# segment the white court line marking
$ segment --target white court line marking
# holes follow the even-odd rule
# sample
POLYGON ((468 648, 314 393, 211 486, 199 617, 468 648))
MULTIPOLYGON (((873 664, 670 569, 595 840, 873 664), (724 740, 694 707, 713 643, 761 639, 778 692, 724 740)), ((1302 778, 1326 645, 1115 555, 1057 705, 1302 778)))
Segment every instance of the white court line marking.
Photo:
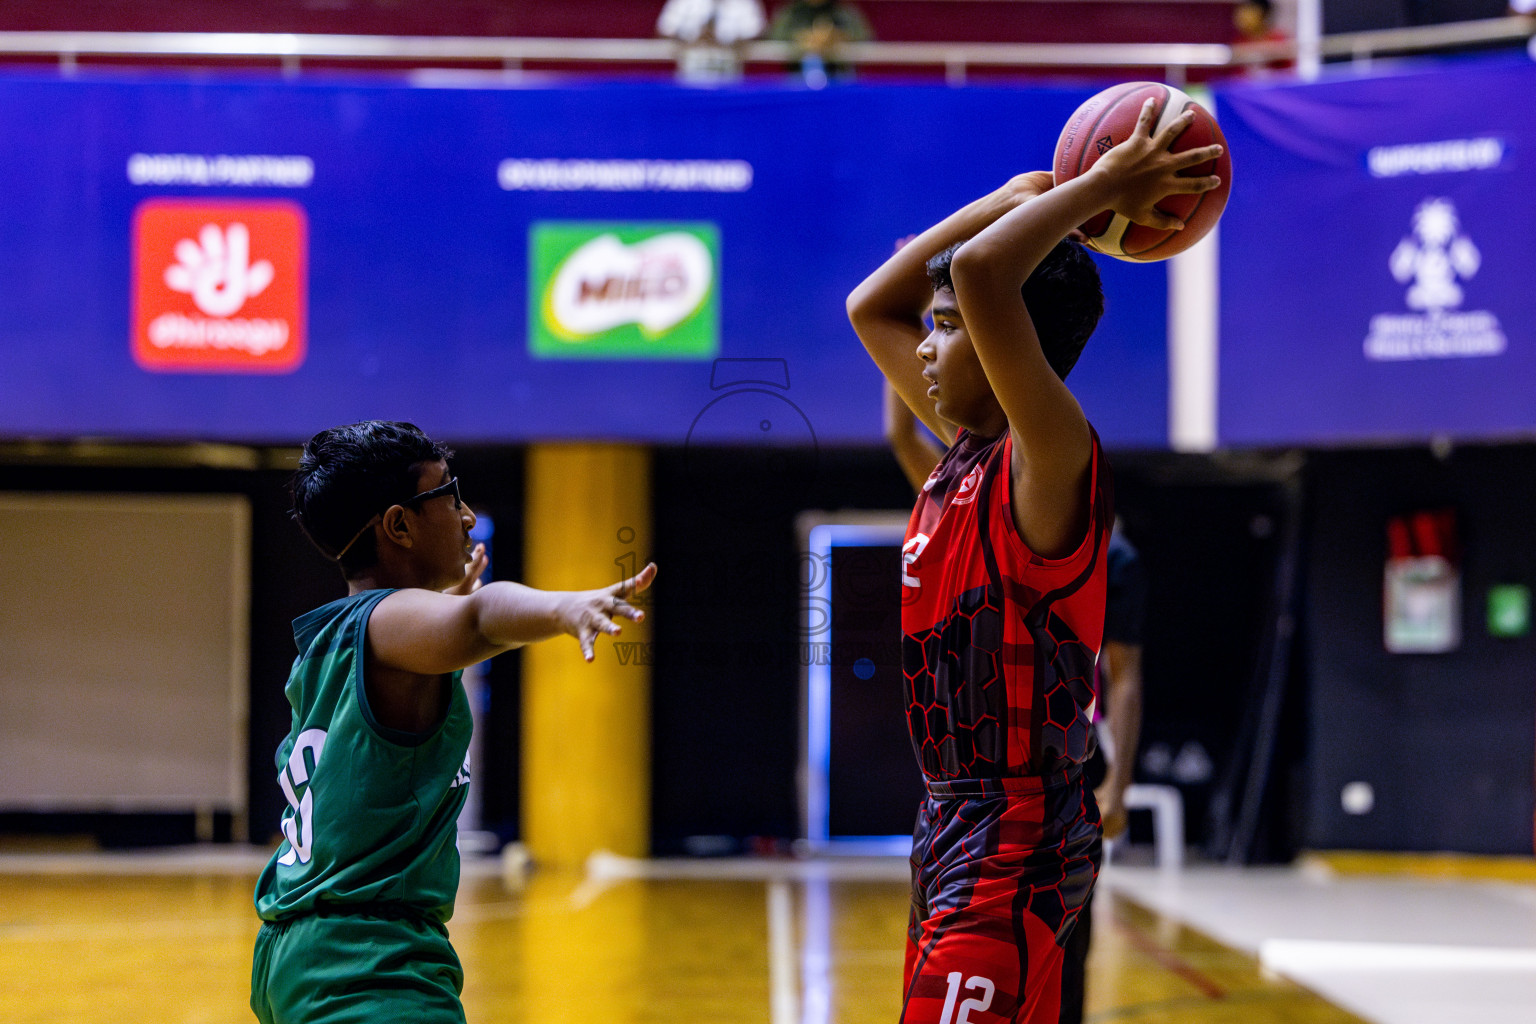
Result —
POLYGON ((796 860, 761 858, 699 859, 689 858, 667 859, 637 859, 600 851, 589 856, 586 866, 588 877, 655 880, 678 879, 770 881, 807 881, 817 879, 837 881, 879 881, 909 882, 910 868, 906 857, 835 858, 796 860))
POLYGON ((793 900, 789 883, 782 880, 768 882, 767 901, 771 1010, 771 1024, 799 1024, 796 1009, 793 900))
POLYGON ((272 852, 240 846, 208 849, 194 847, 150 852, 90 852, 43 854, 11 853, 0 855, 0 875, 39 875, 62 876, 103 875, 143 876, 208 876, 223 875, 236 877, 260 875, 272 852))
POLYGON ((801 967, 802 1004, 800 1024, 829 1024, 831 1017, 831 913, 829 880, 824 876, 807 878, 804 885, 801 967))
POLYGON ((1285 974, 1344 972, 1422 972, 1433 971, 1484 972, 1536 972, 1536 949, 1388 943, 1273 939, 1260 943, 1259 958, 1263 968, 1285 974))
POLYGON ((578 911, 586 909, 608 890, 623 881, 623 877, 591 872, 589 863, 588 875, 572 890, 569 899, 569 904, 572 909, 578 911))
POLYGON ((171 941, 185 944, 186 940, 237 940, 244 945, 254 938, 261 922, 253 913, 240 919, 189 920, 180 918, 172 920, 119 920, 85 923, 63 921, 11 922, 0 928, 0 949, 15 942, 81 942, 114 945, 121 945, 123 941, 171 941))

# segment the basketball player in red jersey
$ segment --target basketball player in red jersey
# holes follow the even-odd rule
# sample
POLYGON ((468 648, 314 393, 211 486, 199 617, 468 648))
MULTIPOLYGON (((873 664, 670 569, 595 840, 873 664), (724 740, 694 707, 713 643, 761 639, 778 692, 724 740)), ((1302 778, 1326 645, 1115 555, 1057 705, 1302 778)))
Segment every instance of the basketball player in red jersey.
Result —
POLYGON ((1164 195, 1214 189, 1215 177, 1180 177, 1179 171, 1216 157, 1219 146, 1172 154, 1167 149, 1193 116, 1186 113, 1154 136, 1149 104, 1132 138, 1108 151, 1088 172, 1054 189, 1049 172, 1026 173, 944 219, 895 253, 848 297, 853 327, 885 376, 918 418, 952 446, 928 479, 912 513, 903 550, 903 657, 911 736, 928 788, 914 834, 912 911, 906 960, 903 1024, 1056 1023, 1059 1011, 1062 948, 1096 879, 1102 844, 1099 813, 1080 775, 1092 747, 1092 675, 1104 628, 1106 554, 1113 518, 1110 472, 1096 436, 1064 381, 1103 310, 1096 267, 1068 232, 1106 208, 1161 229, 1183 226, 1153 207, 1164 195))

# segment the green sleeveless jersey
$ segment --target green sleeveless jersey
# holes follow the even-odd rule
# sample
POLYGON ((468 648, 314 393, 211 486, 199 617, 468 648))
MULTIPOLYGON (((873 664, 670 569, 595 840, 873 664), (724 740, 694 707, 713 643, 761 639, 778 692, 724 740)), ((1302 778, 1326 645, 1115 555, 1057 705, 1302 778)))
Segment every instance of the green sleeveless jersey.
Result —
POLYGON ((347 904, 402 903, 442 922, 451 916, 458 882, 457 819, 467 794, 472 718, 458 671, 450 676, 451 700, 445 720, 432 732, 420 736, 381 726, 369 708, 364 685, 366 628, 371 611, 393 590, 371 590, 332 602, 293 621, 298 654, 285 689, 293 711, 293 727, 277 753, 278 780, 289 803, 280 820, 284 839, 258 879, 254 902, 261 918, 272 922, 314 911, 318 902, 328 910, 344 910, 347 904))

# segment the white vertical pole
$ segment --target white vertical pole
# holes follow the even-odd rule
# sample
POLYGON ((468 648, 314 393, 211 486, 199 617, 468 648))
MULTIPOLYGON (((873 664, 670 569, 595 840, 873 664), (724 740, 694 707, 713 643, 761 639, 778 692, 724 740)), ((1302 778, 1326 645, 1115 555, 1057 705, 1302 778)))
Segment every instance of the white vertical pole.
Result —
POLYGON ((1297 0, 1297 15, 1296 38, 1298 51, 1297 62, 1297 74, 1304 81, 1311 81, 1319 78, 1321 63, 1321 43, 1323 24, 1323 0, 1297 0))
POLYGON ((1169 442, 1174 451, 1209 452, 1217 446, 1219 224, 1204 240, 1168 261, 1169 442))

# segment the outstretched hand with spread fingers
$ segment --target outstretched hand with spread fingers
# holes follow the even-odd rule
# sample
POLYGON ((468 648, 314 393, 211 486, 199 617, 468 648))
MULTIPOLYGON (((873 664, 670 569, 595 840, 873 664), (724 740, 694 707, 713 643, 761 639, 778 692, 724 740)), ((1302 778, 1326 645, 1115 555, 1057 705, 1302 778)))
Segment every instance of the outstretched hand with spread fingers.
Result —
POLYGON ((561 630, 577 638, 585 660, 591 663, 595 657, 595 641, 599 635, 618 635, 622 627, 614 620, 624 618, 637 622, 644 620, 644 612, 630 603, 629 599, 648 588, 658 572, 655 563, 648 563, 638 574, 621 582, 600 589, 564 593, 557 604, 556 614, 561 630))

